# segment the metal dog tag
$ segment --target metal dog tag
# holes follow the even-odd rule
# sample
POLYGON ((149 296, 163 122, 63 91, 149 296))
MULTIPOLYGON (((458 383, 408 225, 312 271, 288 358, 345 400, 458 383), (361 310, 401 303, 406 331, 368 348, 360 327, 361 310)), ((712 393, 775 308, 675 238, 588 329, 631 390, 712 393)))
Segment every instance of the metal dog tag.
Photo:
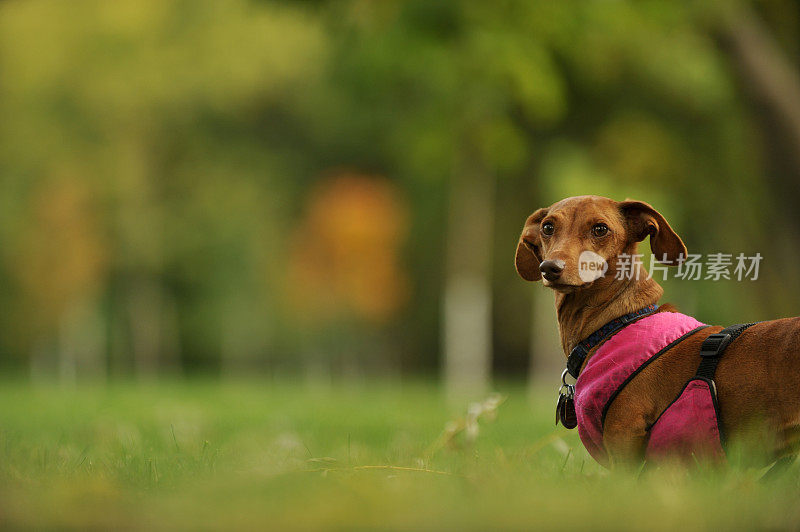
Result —
POLYGON ((559 396, 557 401, 556 410, 556 426, 560 422, 566 429, 574 429, 577 425, 577 418, 574 401, 574 394, 575 390, 574 385, 566 383, 567 369, 561 375, 562 384, 558 391, 559 396))
POLYGON ((559 394, 556 407, 555 414, 555 425, 557 426, 561 420, 563 407, 566 400, 566 395, 559 394))
POLYGON ((560 420, 563 426, 568 429, 574 429, 577 425, 577 417, 575 409, 574 400, 572 397, 565 397, 559 413, 560 420))

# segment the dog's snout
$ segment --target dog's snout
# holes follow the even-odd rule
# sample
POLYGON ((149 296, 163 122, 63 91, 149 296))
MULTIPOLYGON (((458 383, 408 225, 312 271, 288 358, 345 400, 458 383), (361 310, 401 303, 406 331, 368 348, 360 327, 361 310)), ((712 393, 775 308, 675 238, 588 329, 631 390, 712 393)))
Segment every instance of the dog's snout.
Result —
POLYGON ((549 281, 554 281, 558 279, 563 271, 566 263, 562 260, 545 260, 539 265, 542 276, 549 281))

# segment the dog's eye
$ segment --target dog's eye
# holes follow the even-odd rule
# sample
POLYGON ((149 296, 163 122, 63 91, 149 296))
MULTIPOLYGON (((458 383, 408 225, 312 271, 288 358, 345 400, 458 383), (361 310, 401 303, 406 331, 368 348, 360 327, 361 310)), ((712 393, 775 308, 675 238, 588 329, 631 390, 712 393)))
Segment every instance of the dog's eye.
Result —
POLYGON ((549 236, 553 234, 555 230, 554 224, 550 222, 546 222, 541 226, 541 230, 543 234, 549 236))
POLYGON ((598 237, 603 237, 608 233, 609 229, 607 225, 602 223, 598 223, 600 224, 595 224, 592 228, 591 233, 592 231, 593 236, 598 237))

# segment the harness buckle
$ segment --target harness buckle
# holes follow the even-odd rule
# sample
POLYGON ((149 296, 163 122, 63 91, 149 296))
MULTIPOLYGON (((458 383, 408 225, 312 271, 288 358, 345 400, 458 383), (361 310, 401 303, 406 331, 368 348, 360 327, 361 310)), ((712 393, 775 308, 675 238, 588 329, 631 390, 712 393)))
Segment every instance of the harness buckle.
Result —
POLYGON ((701 346, 700 355, 703 357, 713 357, 717 356, 731 343, 732 339, 731 334, 724 334, 716 333, 708 336, 703 342, 701 346))
MULTIPOLYGON (((588 353, 587 349, 579 342, 571 351, 568 357, 566 367, 567 367, 566 372, 576 380, 579 374, 580 369, 588 353)), ((563 381, 563 374, 562 379, 563 381)))

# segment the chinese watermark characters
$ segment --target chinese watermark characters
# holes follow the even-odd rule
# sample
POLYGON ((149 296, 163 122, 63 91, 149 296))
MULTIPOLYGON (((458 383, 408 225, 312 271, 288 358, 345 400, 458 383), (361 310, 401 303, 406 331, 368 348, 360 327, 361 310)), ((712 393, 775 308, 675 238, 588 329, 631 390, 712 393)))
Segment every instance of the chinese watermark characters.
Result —
MULTIPOLYGON (((758 279, 760 263, 763 258, 759 252, 752 256, 747 256, 743 253, 739 253, 736 257, 727 253, 713 253, 705 256, 698 254, 689 254, 685 257, 681 254, 677 261, 677 268, 670 268, 665 257, 659 259, 651 254, 650 259, 650 268, 647 272, 647 278, 653 278, 657 274, 661 274, 661 280, 666 280, 671 271, 675 277, 684 280, 710 280, 714 281, 734 279, 738 281, 747 280, 754 281, 758 279)), ((622 254, 617 257, 615 278, 619 280, 630 279, 639 279, 644 269, 642 260, 645 255, 639 254, 622 254)))

